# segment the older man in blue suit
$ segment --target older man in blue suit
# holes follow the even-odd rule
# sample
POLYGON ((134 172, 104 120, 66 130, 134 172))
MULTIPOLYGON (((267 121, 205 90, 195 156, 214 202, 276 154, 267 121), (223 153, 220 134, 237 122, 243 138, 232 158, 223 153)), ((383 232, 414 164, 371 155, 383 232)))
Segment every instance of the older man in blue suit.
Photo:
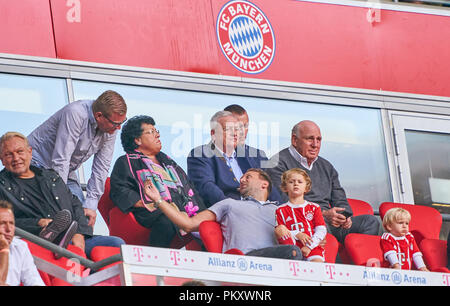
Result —
MULTIPOLYGON (((244 125, 238 119, 234 114, 228 111, 219 111, 210 119, 211 131, 211 142, 207 144, 194 148, 190 153, 187 159, 188 176, 193 182, 208 207, 226 198, 240 199, 239 186, 240 177, 250 168, 264 168, 263 162, 268 160, 264 152, 248 146, 243 143, 242 138, 244 125)), ((275 187, 269 197, 270 201, 280 201, 280 196, 275 187)))

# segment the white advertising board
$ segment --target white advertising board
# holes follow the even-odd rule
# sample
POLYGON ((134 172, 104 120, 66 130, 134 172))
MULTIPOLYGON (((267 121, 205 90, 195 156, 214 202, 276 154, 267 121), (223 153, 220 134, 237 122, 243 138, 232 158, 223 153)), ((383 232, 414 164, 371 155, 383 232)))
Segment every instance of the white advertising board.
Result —
POLYGON ((398 270, 339 264, 321 263, 314 263, 300 261, 213 253, 128 245, 122 245, 122 252, 124 268, 125 285, 132 285, 130 273, 135 273, 162 276, 185 277, 206 280, 230 282, 246 284, 261 285, 355 285, 363 286, 367 285, 420 286, 450 286, 450 274, 442 273, 398 270))

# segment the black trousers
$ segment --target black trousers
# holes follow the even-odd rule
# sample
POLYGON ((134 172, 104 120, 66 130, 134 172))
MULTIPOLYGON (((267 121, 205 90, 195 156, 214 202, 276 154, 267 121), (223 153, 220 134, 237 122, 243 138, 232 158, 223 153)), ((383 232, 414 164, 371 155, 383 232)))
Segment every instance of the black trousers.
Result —
POLYGON ((380 223, 377 216, 371 215, 360 215, 352 217, 352 227, 348 229, 337 228, 327 223, 327 228, 328 232, 335 236, 340 243, 344 243, 346 236, 351 233, 358 233, 372 235, 378 235, 380 227, 380 223))
POLYGON ((153 215, 146 211, 141 211, 133 213, 138 223, 145 227, 149 228, 151 230, 149 240, 149 246, 166 248, 170 247, 172 241, 177 233, 177 229, 175 225, 163 214, 159 214, 159 216, 153 215))

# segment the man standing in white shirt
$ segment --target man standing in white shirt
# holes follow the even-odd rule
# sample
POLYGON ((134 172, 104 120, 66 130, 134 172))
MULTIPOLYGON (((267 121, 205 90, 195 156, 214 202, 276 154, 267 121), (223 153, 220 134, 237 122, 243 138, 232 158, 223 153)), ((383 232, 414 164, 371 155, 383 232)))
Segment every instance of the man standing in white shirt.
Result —
POLYGON ((0 203, 0 285, 18 286, 22 284, 25 286, 43 286, 45 285, 40 276, 35 265, 31 254, 26 243, 18 238, 14 237, 15 229, 15 223, 12 205, 5 201, 1 200, 0 203))
POLYGON ((55 170, 67 185, 74 195, 78 197, 82 203, 86 215, 89 219, 89 226, 94 226, 98 202, 104 191, 105 182, 107 178, 115 144, 116 132, 126 120, 127 105, 121 95, 111 90, 103 92, 96 100, 83 100, 72 102, 58 111, 38 127, 27 137, 30 145, 33 149, 32 165, 42 168, 55 170), (84 196, 76 172, 79 167, 92 156, 94 155, 91 176, 88 181, 86 199, 84 196))

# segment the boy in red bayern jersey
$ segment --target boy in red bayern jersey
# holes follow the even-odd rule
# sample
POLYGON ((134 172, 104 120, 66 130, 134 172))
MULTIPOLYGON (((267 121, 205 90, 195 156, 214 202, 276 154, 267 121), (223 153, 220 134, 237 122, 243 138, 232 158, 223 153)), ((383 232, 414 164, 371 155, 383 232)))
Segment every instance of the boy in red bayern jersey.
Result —
POLYGON ((411 270, 414 262, 416 268, 422 271, 428 271, 423 260, 422 254, 419 249, 415 241, 414 237, 409 231, 409 224, 411 219, 411 215, 407 210, 400 208, 393 208, 387 211, 383 219, 383 227, 387 232, 382 235, 380 242, 383 253, 384 261, 383 266, 398 269, 411 270))
POLYGON ((325 238, 327 231, 325 223, 319 205, 305 200, 303 195, 311 189, 311 181, 308 175, 304 170, 297 168, 293 168, 283 173, 281 180, 281 190, 288 194, 289 200, 286 204, 280 205, 276 211, 276 216, 277 226, 275 232, 279 244, 286 244, 297 245, 301 250, 303 255, 308 261, 321 262, 325 262, 324 249, 319 243, 325 238))

